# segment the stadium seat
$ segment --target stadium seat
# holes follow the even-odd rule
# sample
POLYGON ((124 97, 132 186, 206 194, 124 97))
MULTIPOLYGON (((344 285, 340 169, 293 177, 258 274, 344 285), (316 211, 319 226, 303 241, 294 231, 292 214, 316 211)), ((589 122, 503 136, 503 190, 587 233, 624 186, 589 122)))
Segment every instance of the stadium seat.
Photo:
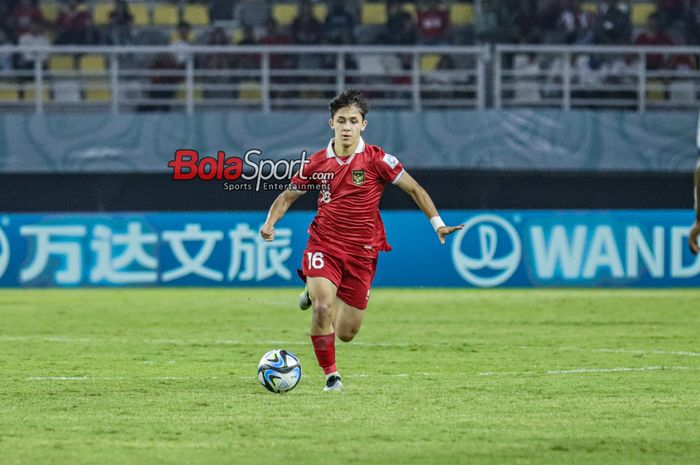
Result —
POLYGON ((318 3, 313 5, 313 14, 316 19, 323 23, 324 22, 327 15, 327 5, 324 3, 318 3))
MULTIPOLYGON (((200 84, 195 84, 193 90, 193 97, 194 101, 203 101, 203 86, 200 84)), ((181 84, 176 91, 176 99, 179 101, 185 102, 186 98, 186 89, 184 84, 181 84)))
POLYGON ((153 11, 153 24, 160 26, 175 26, 179 21, 179 14, 177 6, 168 4, 156 4, 153 11))
POLYGON ((272 12, 272 16, 279 25, 283 26, 287 26, 291 24, 296 17, 298 13, 298 9, 296 4, 278 3, 273 5, 272 12))
POLYGON ((81 101, 81 93, 80 82, 76 80, 60 80, 52 82, 53 97, 53 101, 58 102, 77 102, 81 101))
POLYGON ((413 18, 416 18, 417 14, 417 10, 415 4, 413 3, 404 3, 403 6, 403 11, 407 12, 412 15, 413 18))
POLYGON ((682 80, 672 81, 669 85, 669 100, 674 102, 685 103, 697 102, 697 93, 694 81, 684 79, 682 80))
MULTIPOLYGON (((34 101, 36 97, 36 90, 35 86, 32 82, 31 84, 25 84, 23 88, 23 101, 34 101)), ((43 101, 46 102, 50 101, 50 95, 48 85, 44 84, 42 93, 43 97, 43 101)))
POLYGON ((110 14, 114 9, 114 5, 111 3, 99 3, 94 6, 93 11, 93 20, 94 24, 100 26, 109 24, 109 18, 110 14))
POLYGON ((107 67, 104 55, 88 54, 80 57, 79 62, 79 68, 82 73, 92 73, 94 74, 99 73, 101 74, 105 72, 107 67))
POLYGON ((584 12, 590 13, 596 15, 598 12, 598 6, 596 2, 586 2, 582 3, 581 8, 584 12))
POLYGON ((649 15, 656 10, 656 5, 653 3, 634 3, 632 6, 631 16, 631 20, 634 27, 645 27, 647 24, 649 15))
POLYGON ((19 87, 16 83, 8 82, 0 82, 0 102, 16 102, 20 100, 20 96, 19 87))
POLYGON ((75 61, 73 55, 51 55, 49 58, 48 65, 49 71, 56 72, 74 71, 75 67, 75 61))
POLYGON ((646 83, 646 97, 648 101, 661 101, 665 100, 665 85, 663 80, 655 79, 649 79, 646 83))
POLYGON ((188 4, 184 6, 183 19, 188 22, 193 26, 206 26, 210 24, 209 9, 207 5, 203 4, 188 4))
POLYGON ((255 26, 263 26, 266 22, 272 13, 267 2, 263 2, 246 0, 247 1, 240 1, 235 7, 235 16, 244 24, 255 26))
POLYGON ((460 26, 471 25, 474 21, 474 14, 473 5, 470 3, 454 3, 450 5, 450 18, 453 25, 460 26))
POLYGON ((362 4, 361 15, 361 24, 366 25, 384 25, 387 21, 386 7, 384 3, 374 2, 365 2, 362 4))
POLYGON ((46 21, 51 22, 51 23, 55 22, 58 16, 59 10, 59 3, 54 3, 40 2, 40 9, 46 21))
POLYGON ((533 62, 526 54, 519 54, 514 57, 513 66, 514 88, 513 86, 514 94, 513 100, 517 103, 526 103, 535 104, 541 101, 540 85, 537 79, 539 72, 539 66, 537 62, 533 62))
POLYGON ((262 97, 260 83, 256 81, 242 81, 239 85, 239 98, 245 100, 260 100, 262 97))
POLYGON ((439 54, 425 54, 421 56, 421 61, 420 63, 421 71, 431 71, 437 69, 438 64, 441 58, 439 54))
POLYGON ((149 15, 149 10, 146 4, 134 3, 129 3, 129 9, 134 18, 134 26, 146 26, 150 24, 149 15))
POLYGON ((243 40, 244 36, 244 31, 240 28, 235 28, 231 34, 233 44, 237 44, 243 40))
POLYGON ((109 81, 103 80, 95 80, 87 82, 84 86, 84 96, 86 101, 97 102, 103 102, 111 100, 111 91, 109 87, 109 81))

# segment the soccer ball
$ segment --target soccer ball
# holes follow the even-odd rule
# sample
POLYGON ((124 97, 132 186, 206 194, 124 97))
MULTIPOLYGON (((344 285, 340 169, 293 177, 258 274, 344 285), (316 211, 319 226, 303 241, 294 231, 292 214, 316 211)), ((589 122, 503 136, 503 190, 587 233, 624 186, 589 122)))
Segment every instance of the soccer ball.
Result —
POLYGON ((276 349, 268 352, 262 357, 258 365, 258 378, 261 384, 268 390, 275 393, 283 393, 292 390, 300 381, 302 373, 301 365, 299 359, 289 351, 280 349, 276 349))

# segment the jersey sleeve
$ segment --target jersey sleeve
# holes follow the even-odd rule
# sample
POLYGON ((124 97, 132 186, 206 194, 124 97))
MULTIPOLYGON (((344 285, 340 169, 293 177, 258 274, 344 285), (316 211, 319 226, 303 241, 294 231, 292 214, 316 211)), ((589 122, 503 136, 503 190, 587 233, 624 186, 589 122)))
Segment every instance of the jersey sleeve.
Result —
POLYGON ((377 158, 375 165, 380 177, 387 182, 394 184, 398 183, 404 173, 403 165, 401 163, 395 156, 387 153, 382 153, 377 158))

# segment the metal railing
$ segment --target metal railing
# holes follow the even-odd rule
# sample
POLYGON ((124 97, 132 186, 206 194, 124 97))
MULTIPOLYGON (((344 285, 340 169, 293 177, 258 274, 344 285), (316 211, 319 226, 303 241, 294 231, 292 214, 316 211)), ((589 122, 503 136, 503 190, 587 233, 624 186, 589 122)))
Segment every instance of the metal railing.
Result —
POLYGON ((24 109, 41 113, 47 110, 110 108, 112 112, 176 109, 190 114, 203 109, 250 108, 266 112, 289 109, 325 109, 329 99, 347 87, 356 87, 367 94, 375 108, 391 108, 418 111, 425 109, 470 109, 526 107, 577 108, 613 108, 643 111, 649 108, 696 108, 699 104, 700 74, 697 64, 700 47, 585 46, 509 45, 500 44, 493 46, 458 47, 310 46, 159 46, 97 47, 57 46, 42 48, 0 47, 0 56, 14 56, 22 66, 14 70, 0 70, 0 108, 24 109))
POLYGON ((512 107, 553 107, 567 110, 573 108, 612 108, 636 110, 642 112, 649 108, 696 108, 699 103, 700 75, 697 64, 697 58, 700 54, 700 47, 622 46, 533 46, 500 44, 495 46, 493 67, 494 71, 493 106, 497 108, 512 107))
POLYGON ((0 47, 0 54, 16 55, 23 66, 16 70, 0 71, 0 107, 32 108, 38 113, 54 108, 110 107, 115 114, 121 111, 179 109, 191 114, 201 108, 256 108, 266 112, 279 109, 326 108, 330 98, 348 87, 355 87, 370 95, 374 107, 411 109, 415 111, 432 108, 485 108, 485 69, 488 52, 487 47, 412 47, 264 46, 116 46, 63 46, 24 48, 17 46, 0 47))

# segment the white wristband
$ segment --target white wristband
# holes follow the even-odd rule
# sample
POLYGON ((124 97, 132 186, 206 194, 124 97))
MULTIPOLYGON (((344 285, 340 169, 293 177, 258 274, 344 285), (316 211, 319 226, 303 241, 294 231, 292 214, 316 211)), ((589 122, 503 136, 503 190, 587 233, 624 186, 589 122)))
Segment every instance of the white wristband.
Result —
POLYGON ((431 218, 430 217, 430 222, 435 232, 441 227, 445 226, 445 224, 443 220, 442 220, 440 216, 435 216, 431 218))

